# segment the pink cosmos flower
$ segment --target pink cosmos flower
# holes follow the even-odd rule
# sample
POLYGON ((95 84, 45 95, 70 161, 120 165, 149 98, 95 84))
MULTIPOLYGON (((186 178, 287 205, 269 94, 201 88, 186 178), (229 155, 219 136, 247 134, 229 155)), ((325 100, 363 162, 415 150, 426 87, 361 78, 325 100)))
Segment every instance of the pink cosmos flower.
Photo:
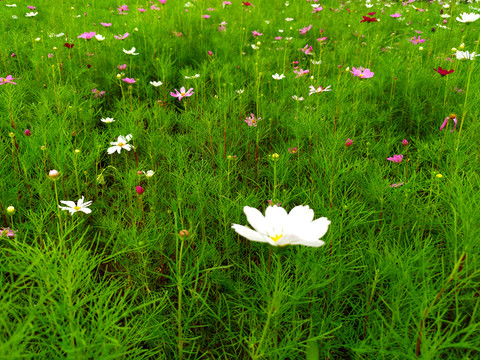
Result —
POLYGON ((357 76, 363 79, 372 78, 374 75, 374 73, 369 70, 371 69, 365 69, 362 67, 357 68, 353 67, 353 71, 349 71, 355 76, 357 76))
POLYGON ((353 141, 349 138, 348 138, 345 143, 345 146, 348 147, 352 145, 353 143, 353 141))
POLYGON ((444 129, 447 124, 449 120, 453 120, 454 122, 454 126, 452 130, 449 132, 453 132, 455 129, 457 125, 457 119, 455 114, 452 114, 446 118, 442 124, 440 128, 440 131, 444 129))
POLYGON ((180 93, 177 89, 175 89, 175 93, 173 92, 169 93, 171 94, 171 96, 178 98, 178 99, 180 102, 183 97, 189 97, 193 95, 194 94, 193 89, 194 88, 190 88, 187 92, 185 88, 186 87, 181 87, 180 89, 180 93))
POLYGON ((117 9, 119 14, 127 14, 124 12, 129 11, 128 7, 127 5, 123 5, 118 8, 117 9))
POLYGON ((202 17, 206 19, 210 18, 210 15, 202 15, 202 17))
POLYGON ((130 84, 136 83, 135 79, 133 78, 125 78, 121 80, 123 81, 130 84))
POLYGON ((125 35, 114 35, 115 39, 119 40, 123 40, 129 36, 130 34, 128 33, 123 34, 125 35))
POLYGON ((388 186, 391 187, 395 187, 393 188, 399 187, 403 185, 403 183, 395 183, 388 186))
POLYGON ((330 85, 325 88, 324 88, 321 86, 320 86, 317 88, 316 88, 312 85, 310 85, 309 90, 309 96, 313 95, 312 94, 325 92, 326 91, 332 91, 332 89, 330 89, 331 85, 330 85))
POLYGON ((245 121, 250 127, 252 126, 256 127, 257 125, 258 120, 261 120, 261 117, 257 118, 259 119, 255 118, 255 117, 253 113, 251 113, 250 115, 250 119, 248 116, 245 120, 245 121))
POLYGON ((138 8, 138 11, 142 13, 144 13, 146 10, 142 8, 138 8))
POLYGON ((273 39, 278 40, 282 40, 282 37, 276 37, 273 39))
POLYGON ((209 56, 213 56, 213 52, 212 51, 208 51, 208 54, 209 56))
POLYGON ((392 161, 396 163, 401 163, 403 159, 403 155, 401 154, 397 155, 395 155, 392 157, 387 158, 388 161, 392 161))
POLYGON ((403 139, 402 144, 404 146, 406 146, 410 143, 405 139, 403 139))
POLYGON ((311 30, 312 26, 313 25, 310 25, 301 29, 299 29, 299 33, 302 35, 304 35, 309 31, 311 30))
POLYGON ((231 2, 229 1, 224 1, 223 0, 222 5, 224 9, 226 5, 231 5, 231 2))
POLYGON ((227 28, 223 25, 221 25, 218 27, 218 31, 220 32, 224 32, 226 29, 227 28))
POLYGON ((18 84, 12 81, 16 78, 11 77, 13 76, 12 75, 8 75, 8 76, 5 77, 7 78, 0 77, 0 85, 3 85, 8 83, 13 85, 17 85, 18 84))
POLYGON ((213 8, 207 8, 207 11, 215 11, 215 9, 213 8))
POLYGON ((15 235, 16 231, 12 230, 8 227, 9 228, 0 228, 0 236, 5 236, 11 238, 13 238, 15 235))
POLYGON ((410 40, 412 44, 424 43, 425 41, 425 39, 421 39, 421 36, 418 36, 418 40, 415 36, 411 39, 410 40))
POLYGON ((259 36, 263 36, 263 33, 260 33, 256 31, 252 31, 252 33, 254 37, 259 36))
POLYGON ((103 23, 102 21, 101 25, 105 27, 109 27, 113 24, 111 23, 103 23))
POLYGON ((162 4, 165 4, 167 0, 160 0, 158 1, 162 4))
POLYGON ((119 65, 116 67, 120 70, 124 70, 127 66, 126 64, 122 64, 124 65, 119 65))
POLYGON ((82 34, 77 37, 78 38, 83 38, 87 40, 89 40, 95 36, 97 34, 94 32, 86 32, 82 34))
POLYGON ((98 97, 102 97, 105 93, 105 91, 100 91, 96 89, 92 89, 92 93, 96 94, 95 95, 94 97, 96 98, 98 97))
POLYGON ((301 77, 304 76, 304 75, 309 73, 309 72, 308 68, 307 70, 299 69, 301 70, 294 70, 294 72, 297 76, 295 78, 301 77))
POLYGON ((154 5, 152 5, 151 8, 151 10, 158 10, 156 11, 162 10, 160 8, 154 5))
POLYGON ((327 37, 320 37, 322 38, 318 38, 317 41, 321 42, 326 40, 327 39, 329 38, 327 37))
POLYGON ((311 53, 313 50, 312 46, 309 46, 308 44, 304 46, 305 47, 300 50, 306 54, 304 55, 311 55, 311 53))
POLYGON ((321 6, 319 6, 315 8, 312 12, 313 13, 319 12, 323 10, 323 7, 321 6))
POLYGON ((390 15, 392 18, 396 18, 401 17, 401 14, 399 13, 395 13, 390 15))
POLYGON ((33 6, 27 6, 27 8, 29 8, 31 10, 33 10, 37 8, 33 6))

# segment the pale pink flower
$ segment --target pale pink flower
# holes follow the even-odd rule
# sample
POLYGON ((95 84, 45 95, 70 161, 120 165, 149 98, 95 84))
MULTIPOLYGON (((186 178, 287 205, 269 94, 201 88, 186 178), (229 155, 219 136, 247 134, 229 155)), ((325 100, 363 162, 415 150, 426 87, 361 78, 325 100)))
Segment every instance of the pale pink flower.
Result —
POLYGON ((365 69, 361 67, 358 68, 352 67, 353 71, 349 71, 355 76, 357 76, 363 79, 372 78, 374 75, 374 73, 369 70, 371 69, 365 69))
POLYGON ((138 8, 138 11, 142 13, 144 13, 146 10, 142 8, 138 8))
POLYGON ((95 36, 97 34, 94 32, 86 32, 82 34, 77 37, 78 38, 83 38, 87 40, 89 40, 95 36))
POLYGON ((304 75, 309 73, 309 72, 308 68, 307 70, 299 69, 301 70, 294 70, 294 72, 297 76, 295 78, 301 77, 304 76, 304 75))
POLYGON ((206 19, 210 18, 210 15, 202 15, 202 17, 206 19))
POLYGON ((252 31, 252 33, 254 37, 259 36, 263 36, 263 33, 260 33, 256 31, 252 31))
POLYGON ((0 77, 0 85, 9 84, 16 85, 18 84, 12 81, 15 79, 12 75, 9 75, 5 77, 7 78, 0 77))
POLYGON ((178 98, 178 99, 180 102, 183 97, 189 97, 193 95, 194 94, 193 89, 194 88, 190 88, 187 92, 185 88, 186 87, 182 87, 180 88, 180 92, 176 89, 175 88, 175 93, 173 92, 171 92, 171 96, 178 98))
POLYGON ((321 86, 320 85, 317 89, 312 85, 310 85, 310 91, 309 96, 313 95, 311 94, 319 93, 327 91, 332 91, 332 89, 328 89, 332 86, 330 85, 325 88, 324 88, 321 86))
POLYGON ((301 29, 299 29, 299 31, 301 35, 305 35, 307 32, 311 30, 312 26, 313 25, 310 25, 301 29))
POLYGON ((129 36, 130 35, 128 32, 122 35, 121 34, 117 36, 118 35, 114 35, 115 39, 119 40, 123 40, 129 36))
POLYGON ((109 27, 113 24, 111 23, 103 23, 102 21, 101 25, 105 27, 109 27))
POLYGON ((398 13, 395 13, 390 15, 392 18, 397 18, 402 16, 402 15, 398 13))
POLYGON ((256 127, 257 125, 258 120, 261 120, 261 117, 257 118, 259 119, 255 118, 255 117, 253 113, 251 113, 250 115, 250 119, 248 116, 245 120, 246 124, 247 122, 248 126, 251 126, 256 127))
POLYGON ((123 65, 119 65, 116 67, 120 70, 125 70, 127 66, 126 64, 121 64, 123 65))
POLYGON ((130 84, 136 83, 135 79, 133 78, 125 78, 121 80, 123 81, 130 84))

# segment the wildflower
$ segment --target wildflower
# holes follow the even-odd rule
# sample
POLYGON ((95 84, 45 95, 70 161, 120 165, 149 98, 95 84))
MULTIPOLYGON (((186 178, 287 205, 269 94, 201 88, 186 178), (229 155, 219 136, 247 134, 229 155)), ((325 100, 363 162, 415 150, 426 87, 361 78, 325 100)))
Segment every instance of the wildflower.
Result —
POLYGON ((410 143, 405 139, 403 139, 402 144, 404 146, 406 146, 410 143))
POLYGON ((313 48, 307 44, 307 45, 304 46, 304 47, 300 50, 306 54, 304 55, 311 55, 313 48))
POLYGON ((454 126, 452 130, 449 132, 453 132, 455 129, 457 125, 457 119, 455 114, 451 114, 445 119, 440 128, 440 131, 444 129, 447 124, 449 120, 453 120, 454 122, 454 126))
POLYGON ((28 5, 27 8, 29 8, 31 10, 35 10, 36 8, 36 7, 28 5))
POLYGON ((442 77, 449 74, 454 72, 454 70, 453 69, 449 70, 443 69, 440 67, 437 69, 432 69, 441 75, 442 77))
POLYGON ((84 202, 84 196, 82 196, 82 198, 78 200, 77 204, 74 203, 76 202, 70 201, 59 201, 63 204, 67 206, 64 207, 59 205, 60 210, 65 210, 69 211, 71 215, 79 211, 81 211, 87 214, 91 213, 93 211, 87 207, 92 204, 92 201, 84 202))
POLYGON ((72 44, 66 43, 63 45, 69 49, 73 48, 74 46, 73 42, 72 44))
POLYGON ((13 215, 15 212, 15 207, 11 206, 8 206, 7 208, 7 212, 9 215, 13 215))
POLYGON ((100 23, 100 24, 105 27, 109 27, 113 24, 111 23, 102 23, 104 22, 100 23))
POLYGON ((349 138, 348 138, 345 143, 345 146, 348 147, 352 145, 353 143, 353 141, 349 138))
POLYGON ((285 21, 289 22, 294 21, 294 18, 286 18, 285 21))
POLYGON ((89 40, 95 36, 97 34, 94 32, 86 32, 82 34, 77 37, 78 38, 83 38, 87 40, 89 40))
POLYGON ((213 52, 212 51, 208 51, 208 56, 213 56, 213 52))
POLYGON ((143 8, 138 8, 138 11, 142 13, 144 13, 146 10, 143 8))
POLYGON ((107 152, 109 153, 107 154, 113 154, 115 151, 120 154, 121 150, 124 149, 128 151, 130 151, 132 147, 129 143, 127 142, 131 140, 132 136, 133 135, 129 134, 125 137, 124 137, 120 135, 117 140, 119 141, 115 142, 111 142, 110 145, 114 145, 112 147, 108 148, 107 152))
POLYGON ((298 147, 292 147, 294 148, 289 148, 288 151, 290 154, 296 154, 298 151, 298 147))
POLYGON ((274 203, 272 199, 268 199, 270 200, 267 200, 268 204, 270 205, 268 206, 275 206, 273 205, 280 206, 281 206, 281 202, 275 203, 274 203))
POLYGON ((420 43, 424 43, 425 41, 425 39, 421 39, 419 35, 417 39, 415 36, 411 39, 410 40, 411 43, 416 45, 416 44, 420 43))
POLYGON ((395 183, 388 186, 391 187, 395 187, 393 188, 399 187, 403 185, 403 183, 395 183))
POLYGON ((144 189, 140 186, 136 186, 136 192, 140 195, 144 193, 144 189))
POLYGON ((321 86, 320 85, 317 89, 312 85, 310 85, 310 91, 309 96, 313 95, 311 94, 319 93, 327 91, 332 91, 332 89, 328 89, 332 86, 330 85, 325 88, 324 88, 321 86))
POLYGON ((224 9, 226 5, 231 5, 231 2, 229 1, 224 1, 223 0, 222 5, 224 9))
POLYGON ((297 95, 293 95, 292 98, 296 101, 302 101, 305 99, 302 97, 297 97, 297 95))
POLYGON ((272 78, 276 80, 280 80, 285 78, 285 75, 283 74, 279 75, 277 72, 276 74, 272 75, 272 78))
POLYGON ((257 209, 245 206, 244 209, 248 221, 254 230, 238 224, 232 224, 232 228, 240 235, 252 241, 263 242, 267 243, 273 246, 300 245, 319 247, 326 244, 319 239, 325 235, 331 222, 325 217, 320 218, 313 221, 314 215, 314 211, 307 206, 298 206, 294 208, 288 213, 281 207, 274 205, 267 208, 264 216, 257 209))
POLYGON ((98 97, 102 97, 105 93, 105 91, 100 91, 96 89, 92 89, 92 93, 96 94, 95 95, 94 97, 96 98, 98 97))
POLYGON ((8 83, 9 84, 16 85, 18 84, 12 81, 15 79, 12 75, 7 75, 6 78, 0 77, 0 86, 8 83))
POLYGON ((294 72, 297 76, 295 78, 301 77, 304 76, 304 75, 309 73, 309 72, 308 68, 307 70, 299 69, 301 70, 294 70, 294 72))
POLYGON ((185 79, 195 79, 200 77, 200 74, 196 74, 192 76, 185 76, 185 79))
POLYGON ((148 170, 147 172, 143 171, 143 174, 148 178, 152 177, 155 173, 153 170, 148 170))
POLYGON ((439 173, 435 175, 437 178, 441 178, 444 176, 440 173, 439 173))
POLYGON ((360 23, 367 22, 375 22, 378 20, 375 18, 371 18, 367 16, 363 16, 363 20, 360 21, 360 23))
POLYGON ((24 132, 27 137, 31 136, 31 131, 28 129, 26 129, 25 132, 24 132))
POLYGON ((252 4, 251 3, 247 1, 248 2, 242 2, 242 5, 247 6, 251 6, 252 4))
POLYGON ((237 92, 236 93, 239 95, 241 95, 244 91, 244 89, 239 89, 235 91, 237 92))
POLYGON ((312 4, 312 8, 313 6, 314 8, 312 12, 313 13, 319 12, 323 10, 323 7, 319 5, 316 4, 312 4))
POLYGON ((312 26, 313 25, 310 25, 301 29, 299 29, 299 33, 302 35, 304 35, 309 31, 311 30, 312 26))
POLYGON ((469 24, 479 19, 480 18, 480 14, 470 13, 463 12, 465 13, 460 14, 460 17, 457 17, 456 20, 463 23, 469 24))
POLYGON ((397 13, 389 15, 393 18, 397 18, 403 16, 401 14, 397 13))
POLYGON ((163 84, 161 81, 150 81, 150 84, 154 86, 155 87, 157 87, 163 84))
POLYGON ((206 19, 210 18, 210 15, 202 15, 202 17, 206 19))
POLYGON ((175 89, 175 93, 173 92, 170 93, 171 96, 178 98, 178 99, 180 102, 183 97, 189 97, 193 95, 194 94, 193 89, 194 88, 190 88, 187 92, 184 87, 181 87, 180 89, 180 93, 177 89, 175 89))
POLYGON ((97 34, 95 36, 96 40, 100 42, 106 39, 104 38, 106 37, 101 36, 103 35, 97 34))
POLYGON ((251 113, 250 115, 250 119, 248 116, 245 120, 245 121, 250 127, 252 126, 256 127, 257 125, 258 120, 261 120, 261 117, 257 118, 259 119, 255 118, 255 117, 253 113, 251 113))
POLYGON ((318 38, 317 41, 321 42, 324 41, 325 41, 329 38, 327 37, 320 37, 322 38, 318 38))
POLYGON ((131 50, 127 50, 123 49, 123 52, 129 55, 138 55, 138 53, 135 53, 136 49, 137 48, 133 47, 132 48, 131 50))
POLYGON ((121 80, 123 81, 130 84, 136 83, 135 79, 133 78, 125 78, 121 80))
POLYGON ((352 67, 353 71, 350 72, 355 76, 357 76, 363 79, 372 78, 374 75, 374 73, 369 70, 371 69, 365 69, 361 67, 358 68, 352 67))
POLYGON ((475 57, 480 55, 475 55, 475 52, 471 53, 470 53, 467 51, 459 51, 457 50, 455 54, 457 60, 474 60, 475 57))
POLYGON ((108 124, 108 123, 112 123, 115 122, 114 118, 110 118, 108 117, 106 118, 102 118, 101 121, 108 124))
POLYGON ((259 36, 263 36, 263 33, 260 33, 256 31, 252 31, 252 33, 254 37, 259 36))
POLYGON ((118 35, 114 35, 114 38, 118 40, 123 40, 129 36, 130 35, 128 32, 122 35, 121 34, 117 36, 118 35))
POLYGON ((396 163, 401 163, 403 159, 403 155, 401 154, 399 155, 395 155, 392 157, 387 158, 388 161, 392 161, 396 163))
POLYGON ((33 17, 39 14, 37 13, 39 12, 28 12, 30 13, 26 13, 25 17, 33 17))
POLYGON ((8 226, 7 228, 0 228, 0 236, 5 236, 9 238, 13 238, 15 235, 16 231, 11 230, 8 226))
POLYGON ((123 5, 118 8, 117 9, 119 14, 124 15, 126 15, 126 11, 130 11, 129 10, 127 5, 123 5))

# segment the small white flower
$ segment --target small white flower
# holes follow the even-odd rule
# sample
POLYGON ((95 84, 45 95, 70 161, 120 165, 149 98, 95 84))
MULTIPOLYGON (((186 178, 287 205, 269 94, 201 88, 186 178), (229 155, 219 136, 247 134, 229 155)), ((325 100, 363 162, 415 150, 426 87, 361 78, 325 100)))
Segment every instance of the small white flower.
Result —
POLYGON ((96 40, 100 42, 106 39, 104 38, 106 37, 101 36, 103 35, 97 34, 95 36, 96 40))
POLYGON ((290 41, 294 38, 292 37, 286 37, 285 39, 289 41, 290 41))
POLYGON ((36 38, 35 41, 38 42, 42 39, 40 38, 36 38))
POLYGON ((272 78, 276 80, 280 80, 285 78, 285 75, 283 74, 279 75, 277 72, 276 74, 272 75, 272 78))
POLYGON ((452 16, 448 14, 444 14, 440 16, 443 18, 448 18, 452 16))
POLYGON ((154 86, 155 87, 161 86, 163 83, 160 81, 150 81, 150 84, 154 86))
POLYGON ((251 44, 252 49, 257 50, 260 48, 254 44, 251 44))
POLYGON ((320 85, 317 89, 312 85, 311 84, 309 88, 310 90, 309 96, 310 96, 315 93, 319 93, 327 91, 332 91, 332 89, 330 89, 331 85, 330 85, 325 88, 324 88, 321 86, 320 85))
POLYGON ((114 118, 110 118, 109 117, 105 118, 102 118, 101 121, 105 123, 111 123, 115 122, 114 118))
POLYGON ((367 3, 364 5, 368 8, 374 7, 373 6, 373 4, 367 3))
POLYGON ((279 29, 278 32, 283 33, 284 31, 285 30, 279 29))
POLYGON ((140 53, 135 53, 136 49, 135 47, 131 47, 133 48, 130 50, 125 50, 123 47, 123 52, 129 55, 137 55, 140 53))
POLYGON ((59 205, 60 210, 65 210, 69 211, 72 215, 77 212, 80 211, 84 212, 84 213, 88 214, 92 212, 92 210, 88 208, 92 203, 92 201, 84 202, 84 196, 82 196, 82 198, 78 200, 78 203, 76 204, 72 201, 59 201, 63 204, 67 206, 65 207, 59 205))
POLYGON ((458 51, 457 49, 456 55, 455 53, 457 59, 460 60, 474 60, 475 57, 480 55, 475 55, 475 52, 471 53, 470 53, 467 51, 458 51))
POLYGON ((120 155, 121 150, 124 149, 128 151, 130 151, 132 147, 129 143, 127 142, 131 140, 132 136, 133 135, 129 134, 125 137, 124 137, 120 135, 117 142, 113 142, 109 143, 114 146, 108 148, 107 152, 109 153, 107 154, 113 154, 116 150, 120 155))
POLYGON ((240 95, 241 94, 244 92, 244 89, 238 89, 240 90, 236 90, 236 93, 240 95))
POLYGON ((269 20, 265 20, 265 22, 267 25, 271 22, 269 20))
POLYGON ((196 74, 192 76, 185 76, 185 79, 194 79, 200 77, 200 74, 196 74))
POLYGON ((305 99, 302 97, 297 97, 297 95, 293 95, 292 98, 296 101, 302 101, 305 99))
POLYGON ((286 18, 285 21, 290 22, 294 20, 293 18, 286 18))
POLYGON ((300 245, 315 247, 320 247, 326 243, 319 239, 325 235, 331 222, 325 217, 314 220, 314 211, 307 206, 298 206, 294 208, 288 213, 281 207, 275 205, 267 207, 264 217, 259 210, 245 205, 244 210, 248 221, 254 230, 238 224, 232 224, 232 228, 240 235, 252 241, 268 243, 273 246, 300 245))
POLYGON ((194 5, 190 2, 188 2, 183 6, 188 8, 193 6, 194 5))
POLYGON ((447 3, 443 5, 443 8, 448 8, 451 6, 447 3))
POLYGON ((321 64, 323 62, 321 60, 315 61, 316 60, 311 60, 312 64, 317 65, 321 64))
POLYGON ((317 8, 321 6, 320 4, 312 4, 312 6, 311 4, 312 8, 316 9, 317 8))
POLYGON ((12 15, 12 19, 17 19, 19 18, 15 15, 12 15))
POLYGON ((147 172, 143 171, 143 174, 148 178, 152 177, 155 173, 153 170, 148 170, 147 172))
POLYGON ((12 5, 6 4, 7 7, 15 7, 18 5, 14 4, 10 4, 12 5))
POLYGON ((26 13, 25 17, 33 17, 39 14, 37 13, 39 12, 28 12, 30 13, 26 13))
POLYGON ((461 16, 456 18, 456 20, 460 22, 469 24, 479 19, 480 17, 480 15, 479 14, 471 13, 467 13, 465 12, 459 15, 461 16))

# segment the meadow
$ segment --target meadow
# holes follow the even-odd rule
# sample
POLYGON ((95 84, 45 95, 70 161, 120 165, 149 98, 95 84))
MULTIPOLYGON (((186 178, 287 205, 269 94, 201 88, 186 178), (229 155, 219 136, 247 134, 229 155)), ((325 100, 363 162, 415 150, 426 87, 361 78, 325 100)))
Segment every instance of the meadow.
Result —
POLYGON ((472 1, 421 1, 215 0, 93 1, 0 0, 0 286, 0 359, 401 359, 480 359, 480 240, 480 135, 479 4, 472 1))

